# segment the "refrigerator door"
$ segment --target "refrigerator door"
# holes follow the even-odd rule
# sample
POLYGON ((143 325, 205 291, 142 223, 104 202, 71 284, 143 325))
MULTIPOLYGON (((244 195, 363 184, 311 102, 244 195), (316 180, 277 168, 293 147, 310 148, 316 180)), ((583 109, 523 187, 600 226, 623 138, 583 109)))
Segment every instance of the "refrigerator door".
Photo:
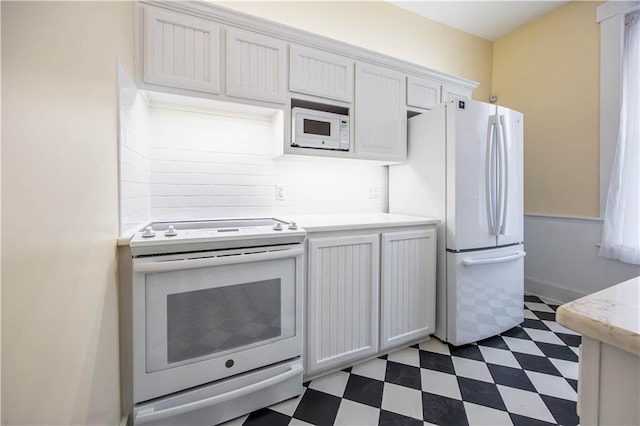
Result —
POLYGON ((495 116, 496 106, 476 101, 461 101, 447 104, 447 169, 446 174, 447 196, 446 200, 447 242, 447 249, 458 251, 496 246, 496 199, 497 129, 495 125, 495 116))
POLYGON ((503 155, 498 157, 498 197, 497 216, 500 221, 498 232, 498 246, 523 242, 523 132, 524 118, 522 113, 502 107, 497 107, 497 113, 500 134, 498 139, 502 146, 503 155))
POLYGON ((447 341, 456 346, 478 341, 498 334, 523 322, 523 288, 524 258, 525 254, 523 245, 515 245, 509 247, 461 253, 447 252, 447 341))

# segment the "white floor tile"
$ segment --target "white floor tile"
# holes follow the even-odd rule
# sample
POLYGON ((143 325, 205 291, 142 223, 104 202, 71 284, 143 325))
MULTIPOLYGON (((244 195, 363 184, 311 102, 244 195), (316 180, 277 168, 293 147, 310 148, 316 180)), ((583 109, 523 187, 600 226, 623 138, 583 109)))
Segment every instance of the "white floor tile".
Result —
POLYGON ((385 380, 386 370, 386 360, 377 358, 355 365, 352 369, 352 373, 355 374, 375 379, 383 381, 385 380))
POLYGON ((541 398, 537 393, 522 390, 501 385, 497 385, 508 412, 529 417, 552 423, 557 423, 541 398))
POLYGON ((510 351, 506 350, 482 346, 478 346, 482 354, 484 359, 487 363, 494 364, 516 368, 521 368, 520 364, 518 363, 516 359, 510 351))
POLYGON ((549 358, 550 361, 558 370, 565 378, 571 379, 578 380, 578 362, 575 362, 557 359, 549 358))
POLYGON ((450 351, 447 344, 434 337, 430 338, 432 339, 426 341, 419 344, 419 348, 422 350, 446 355, 450 355, 450 351))
POLYGON ((462 400, 456 376, 454 375, 427 369, 421 369, 421 376, 422 390, 426 392, 448 397, 459 400, 462 400))
POLYGON ((539 320, 539 319, 534 313, 527 309, 524 309, 524 318, 530 319, 539 320))
POLYGON ((566 328, 554 321, 551 321, 543 320, 543 323, 552 331, 557 333, 561 333, 575 335, 580 335, 580 334, 572 330, 566 328))
POLYGON ((379 420, 379 410, 373 407, 355 402, 350 400, 342 399, 334 424, 335 426, 342 426, 377 425, 379 420))
POLYGON ((385 410, 401 414, 410 417, 419 419, 423 419, 422 404, 422 395, 421 391, 385 382, 384 387, 383 396, 381 408, 385 410))
POLYGON ((568 347, 577 355, 579 356, 580 355, 579 350, 579 348, 577 347, 570 347, 572 346, 568 347))
POLYGON ((453 362, 455 373, 460 376, 478 380, 493 383, 493 379, 485 363, 483 362, 469 359, 452 356, 451 358, 453 362))
POLYGON ((526 371, 525 372, 538 392, 541 394, 555 397, 572 401, 577 401, 577 395, 575 391, 564 378, 536 372, 526 371))
POLYGON ((502 336, 505 342, 511 351, 516 352, 523 353, 540 356, 545 356, 544 354, 533 341, 506 336, 502 336))
POLYGON ((387 360, 408 365, 420 367, 419 350, 411 347, 407 347, 394 352, 389 354, 387 360))
POLYGON ((315 426, 309 423, 308 423, 296 418, 292 418, 290 422, 289 421, 289 426, 315 426))
POLYGON ((550 307, 543 303, 531 302, 527 302, 525 301, 524 303, 526 307, 533 311, 545 312, 554 313, 553 309, 550 308, 550 307))
POLYGON ((556 335, 550 331, 534 329, 526 328, 522 328, 534 341, 541 342, 559 345, 565 346, 564 342, 556 335))
POLYGON ((465 410, 469 424, 472 425, 485 425, 489 426, 502 425, 511 425, 512 423, 508 413, 503 411, 467 402, 464 402, 465 410))
POLYGON ((287 400, 276 404, 269 407, 270 409, 292 417, 296 409, 306 390, 306 388, 304 388, 302 393, 298 397, 287 400))
POLYGON ((231 420, 227 422, 221 424, 218 426, 239 426, 243 425, 243 424, 248 417, 248 415, 245 415, 231 420))
POLYGON ((349 376, 349 373, 341 371, 314 380, 309 384, 309 388, 340 397, 344 396, 344 391, 346 387, 349 376))

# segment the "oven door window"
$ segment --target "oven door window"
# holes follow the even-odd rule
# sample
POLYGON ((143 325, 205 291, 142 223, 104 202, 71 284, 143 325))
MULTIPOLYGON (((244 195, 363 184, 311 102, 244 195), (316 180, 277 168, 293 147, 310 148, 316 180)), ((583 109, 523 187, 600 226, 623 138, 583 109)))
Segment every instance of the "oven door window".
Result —
POLYGON ((295 260, 290 258, 262 262, 146 274, 145 280, 146 300, 146 362, 147 372, 153 372, 263 346, 295 335, 295 260))

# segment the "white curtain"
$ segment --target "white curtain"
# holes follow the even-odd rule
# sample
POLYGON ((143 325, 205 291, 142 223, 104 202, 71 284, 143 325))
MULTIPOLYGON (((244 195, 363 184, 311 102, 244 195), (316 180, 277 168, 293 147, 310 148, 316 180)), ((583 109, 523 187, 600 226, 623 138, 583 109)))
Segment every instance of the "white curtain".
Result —
POLYGON ((626 16, 622 68, 622 89, 620 123, 617 146, 607 198, 600 255, 627 263, 640 264, 640 11, 626 16))

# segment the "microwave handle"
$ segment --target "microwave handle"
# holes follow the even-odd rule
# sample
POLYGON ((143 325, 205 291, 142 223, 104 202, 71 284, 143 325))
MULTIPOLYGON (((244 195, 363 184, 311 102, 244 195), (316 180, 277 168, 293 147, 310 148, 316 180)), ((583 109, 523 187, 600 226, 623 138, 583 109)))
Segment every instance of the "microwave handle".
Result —
POLYGON ((277 250, 266 252, 242 254, 227 256, 201 258, 180 260, 154 261, 137 262, 134 258, 133 267, 133 271, 137 273, 144 273, 165 272, 198 268, 219 266, 239 264, 251 262, 256 262, 301 256, 304 252, 304 248, 293 248, 289 249, 277 250))
POLYGON ((156 411, 152 408, 141 410, 135 414, 134 424, 142 424, 175 416, 187 412, 193 411, 222 403, 232 399, 241 397, 268 387, 282 382, 290 378, 302 373, 303 369, 300 364, 296 364, 283 373, 251 385, 222 394, 196 401, 156 411))

